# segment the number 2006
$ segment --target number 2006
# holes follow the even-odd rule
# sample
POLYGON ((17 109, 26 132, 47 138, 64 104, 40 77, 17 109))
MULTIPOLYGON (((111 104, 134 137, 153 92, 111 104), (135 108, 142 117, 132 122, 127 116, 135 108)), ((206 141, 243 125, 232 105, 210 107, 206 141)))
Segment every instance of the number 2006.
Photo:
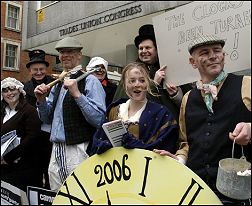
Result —
POLYGON ((97 187, 100 187, 106 184, 106 183, 111 184, 114 182, 114 178, 118 181, 120 181, 123 177, 123 180, 129 180, 131 176, 131 171, 129 167, 127 166, 125 161, 128 159, 128 155, 126 154, 125 153, 122 159, 122 163, 121 166, 117 160, 113 160, 113 163, 111 167, 111 164, 108 162, 106 162, 103 167, 100 165, 96 165, 94 169, 95 174, 100 174, 100 177, 97 183, 97 187))

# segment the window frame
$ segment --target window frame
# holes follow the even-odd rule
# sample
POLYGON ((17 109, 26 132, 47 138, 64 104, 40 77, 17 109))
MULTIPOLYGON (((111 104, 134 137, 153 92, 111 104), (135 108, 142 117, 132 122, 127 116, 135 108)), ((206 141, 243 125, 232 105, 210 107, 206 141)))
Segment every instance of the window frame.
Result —
POLYGON ((22 5, 18 4, 14 2, 8 1, 6 4, 5 24, 5 28, 9 30, 20 32, 21 32, 21 25, 22 9, 22 5), (17 28, 13 28, 8 26, 8 20, 9 8, 10 6, 15 7, 16 7, 20 10, 19 11, 17 22, 17 28))
POLYGON ((9 40, 3 40, 4 48, 3 55, 4 53, 3 58, 3 70, 14 71, 20 71, 19 67, 20 61, 21 44, 21 43, 16 42, 9 40), (7 67, 6 64, 6 56, 7 44, 12 45, 17 47, 16 58, 15 64, 14 67, 7 67))
POLYGON ((50 6, 54 4, 60 2, 58 1, 52 1, 52 2, 47 4, 43 6, 42 5, 42 1, 37 1, 37 11, 38 11, 45 8, 50 6))

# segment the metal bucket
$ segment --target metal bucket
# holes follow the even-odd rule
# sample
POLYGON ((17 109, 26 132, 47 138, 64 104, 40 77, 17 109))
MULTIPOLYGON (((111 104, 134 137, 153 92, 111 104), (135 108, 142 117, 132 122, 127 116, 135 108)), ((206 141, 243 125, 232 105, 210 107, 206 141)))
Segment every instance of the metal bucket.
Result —
POLYGON ((246 176, 238 175, 240 171, 242 172, 246 170, 251 169, 251 163, 247 162, 245 157, 243 153, 243 146, 242 149, 242 157, 239 159, 233 158, 234 144, 233 145, 232 154, 232 158, 226 158, 219 161, 219 165, 217 177, 216 186, 219 191, 219 192, 228 197, 239 200, 243 200, 251 198, 251 174, 250 174, 246 176))

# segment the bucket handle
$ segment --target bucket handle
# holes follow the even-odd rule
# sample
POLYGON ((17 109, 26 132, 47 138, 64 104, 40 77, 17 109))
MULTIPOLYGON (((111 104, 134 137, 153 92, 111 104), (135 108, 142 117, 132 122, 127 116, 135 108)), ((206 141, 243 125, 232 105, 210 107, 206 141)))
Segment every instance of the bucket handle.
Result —
MULTIPOLYGON (((246 158, 243 151, 243 147, 241 144, 242 151, 242 155, 240 159, 242 159, 246 160, 246 158)), ((235 142, 235 138, 233 142, 232 153, 232 158, 234 158, 234 150, 235 142)))

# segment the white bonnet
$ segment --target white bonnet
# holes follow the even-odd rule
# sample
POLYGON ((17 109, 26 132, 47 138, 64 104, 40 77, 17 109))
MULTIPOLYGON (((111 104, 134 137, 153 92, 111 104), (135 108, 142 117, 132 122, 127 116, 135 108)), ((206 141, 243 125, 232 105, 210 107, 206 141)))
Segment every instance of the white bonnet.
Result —
POLYGON ((104 66, 107 72, 108 68, 108 62, 102 58, 100 57, 93 57, 90 61, 88 65, 86 67, 87 71, 89 71, 95 67, 96 66, 101 64, 104 65, 104 66))
POLYGON ((26 93, 23 89, 24 87, 24 86, 21 82, 15 79, 15 78, 8 77, 6 78, 5 79, 1 81, 1 101, 2 99, 2 90, 3 88, 14 87, 20 91, 20 93, 22 93, 25 97, 26 93))

